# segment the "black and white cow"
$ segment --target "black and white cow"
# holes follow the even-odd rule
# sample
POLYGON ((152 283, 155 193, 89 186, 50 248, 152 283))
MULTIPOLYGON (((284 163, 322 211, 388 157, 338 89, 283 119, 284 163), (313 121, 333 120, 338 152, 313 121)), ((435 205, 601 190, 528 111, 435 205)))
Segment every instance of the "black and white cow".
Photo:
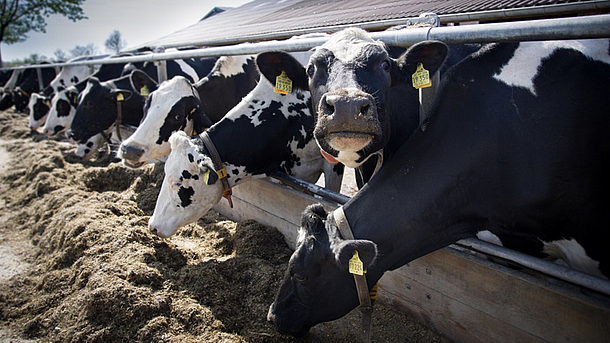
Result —
MULTIPOLYGON (((327 188, 338 190, 341 180, 338 174, 333 173, 321 156, 313 137, 314 115, 311 109, 310 94, 295 81, 291 92, 284 94, 274 92, 275 79, 269 80, 262 74, 259 83, 248 95, 221 120, 206 131, 216 148, 227 174, 228 185, 232 187, 251 178, 264 177, 278 169, 309 182, 315 182, 324 169, 327 188)), ((182 130, 170 136, 171 152, 165 164, 165 177, 159 194, 154 212, 149 221, 149 227, 152 232, 162 237, 169 237, 181 226, 195 221, 219 202, 223 193, 223 185, 212 163, 208 149, 203 145, 201 137, 189 138, 182 130)), ((257 57, 257 64, 260 70, 267 68, 265 64, 270 63, 262 54, 257 57)))
MULTIPOLYGON (((82 81, 91 74, 99 69, 99 66, 94 68, 83 65, 78 66, 66 66, 60 71, 45 89, 37 93, 32 93, 28 104, 30 119, 30 123, 29 125, 32 130, 36 130, 45 123, 51 106, 51 101, 54 95, 63 90, 82 81)), ((80 57, 67 62, 77 62, 86 58, 80 57)))
POLYGON ((267 317, 283 332, 298 336, 305 334, 314 324, 342 317, 358 304, 353 278, 347 271, 347 261, 357 250, 367 270, 366 277, 371 287, 387 270, 393 270, 421 256, 467 237, 493 237, 496 242, 512 249, 543 257, 561 258, 574 268, 604 278, 610 277, 610 255, 607 251, 610 182, 606 174, 610 167, 610 123, 608 90, 610 86, 610 43, 608 39, 594 40, 534 42, 488 45, 452 68, 444 76, 429 115, 416 132, 366 186, 342 208, 356 240, 343 239, 337 230, 335 211, 329 214, 318 205, 305 210, 297 247, 289 262, 288 272, 267 317))
MULTIPOLYGON (((147 93, 156 90, 157 84, 153 77, 142 71, 136 70, 129 76, 101 83, 95 78, 89 78, 87 86, 80 96, 79 103, 69 133, 70 140, 84 142, 95 134, 101 133, 111 127, 117 120, 118 111, 117 102, 120 102, 122 115, 122 124, 137 127, 143 116, 143 108, 145 100, 148 94, 141 93, 145 85, 147 93)), ((213 67, 216 59, 208 58, 194 61, 203 67, 195 69, 190 65, 181 60, 167 61, 168 78, 180 75, 189 78, 196 77, 200 78, 208 74, 213 67), (182 69, 183 64, 187 66, 182 69)))
POLYGON ((12 70, 11 75, 2 88, 2 92, 0 100, 0 110, 3 111, 9 109, 13 105, 13 101, 12 94, 16 87, 18 82, 19 78, 24 71, 21 69, 12 70))
MULTIPOLYGON (((22 112, 27 108, 31 94, 41 91, 36 68, 29 68, 24 70, 20 76, 13 94, 13 102, 17 111, 22 112)), ((40 67, 42 79, 42 86, 45 87, 56 77, 56 71, 54 67, 40 67)), ((49 63, 41 63, 45 65, 49 63)))
POLYGON ((384 43, 373 39, 363 30, 351 28, 333 34, 326 43, 316 48, 306 67, 290 58, 286 53, 275 52, 277 63, 273 70, 261 70, 270 79, 275 78, 274 73, 285 70, 293 82, 298 82, 311 91, 313 107, 317 110, 317 120, 314 135, 324 157, 332 163, 341 162, 349 167, 358 168, 357 179, 359 188, 370 178, 376 168, 378 157, 370 158, 376 152, 383 154, 383 161, 389 160, 398 147, 414 132, 419 122, 418 112, 414 112, 408 117, 403 112, 404 107, 419 108, 418 91, 407 82, 393 82, 397 70, 403 63, 405 68, 415 71, 418 63, 422 63, 432 76, 443 63, 446 53, 438 54, 433 43, 416 45, 398 59, 393 59, 384 43))
POLYGON ((125 69, 126 65, 123 63, 114 63, 110 64, 104 64, 95 72, 74 85, 63 90, 59 90, 53 97, 51 101, 51 106, 43 129, 44 135, 52 136, 65 131, 70 128, 78 103, 78 95, 86 88, 88 77, 95 77, 100 81, 106 81, 118 78, 126 74, 125 69))
POLYGON ((147 162, 166 155, 170 154, 169 136, 180 129, 190 135, 201 132, 206 128, 217 122, 254 88, 259 78, 253 56, 225 56, 219 58, 211 72, 194 85, 187 79, 183 77, 176 77, 164 82, 153 92, 149 95, 144 108, 145 118, 133 135, 123 142, 118 150, 117 157, 121 158, 126 166, 137 168, 147 162))

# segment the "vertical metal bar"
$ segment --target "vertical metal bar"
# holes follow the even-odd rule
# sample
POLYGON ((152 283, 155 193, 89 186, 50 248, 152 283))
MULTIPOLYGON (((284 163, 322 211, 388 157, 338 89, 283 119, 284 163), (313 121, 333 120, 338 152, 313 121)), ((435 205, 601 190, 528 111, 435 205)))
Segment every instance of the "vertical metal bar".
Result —
MULTIPOLYGON (((167 61, 165 60, 160 60, 154 63, 157 67, 157 69, 158 83, 165 82, 168 78, 167 69, 167 61)), ((162 47, 158 47, 154 49, 154 53, 162 53, 166 50, 162 47)))
MULTIPOLYGON (((436 95, 437 90, 440 79, 440 70, 431 76, 432 86, 425 88, 419 88, 419 123, 423 122, 429 110, 436 95)), ((432 13, 423 13, 420 17, 434 18, 434 27, 440 27, 440 21, 437 14, 432 13)))
POLYGON ((44 83, 42 77, 42 72, 41 68, 36 68, 37 75, 39 87, 39 89, 41 92, 44 88, 44 83))

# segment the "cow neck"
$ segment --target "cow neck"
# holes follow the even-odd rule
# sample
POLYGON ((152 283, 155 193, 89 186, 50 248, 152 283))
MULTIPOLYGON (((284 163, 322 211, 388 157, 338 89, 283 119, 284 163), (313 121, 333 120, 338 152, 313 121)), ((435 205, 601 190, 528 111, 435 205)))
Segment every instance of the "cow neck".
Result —
MULTIPOLYGON (((367 343, 371 341, 370 335, 371 331, 372 323, 373 301, 376 299, 377 287, 376 283, 370 293, 366 277, 363 275, 353 274, 354 280, 356 287, 360 305, 359 308, 362 314, 362 340, 367 343)), ((343 211, 343 207, 340 207, 331 213, 339 232, 343 239, 354 240, 354 236, 343 211)))
POLYGON ((414 135, 397 153, 343 208, 347 220, 353 229, 355 238, 373 241, 378 247, 378 258, 367 275, 369 282, 378 280, 386 270, 393 270, 419 257, 453 243, 462 238, 474 237, 477 230, 486 223, 476 212, 472 212, 472 199, 466 194, 476 194, 477 183, 461 183, 456 187, 456 181, 446 174, 468 175, 472 164, 479 163, 473 151, 472 161, 458 161, 448 166, 445 161, 455 161, 459 150, 464 148, 445 141, 442 149, 434 143, 437 129, 431 123, 427 123, 428 128, 425 132, 418 130, 414 135), (448 146, 453 148, 457 151, 444 151, 448 146), (449 221, 450 218, 460 218, 455 221, 449 221), (431 148, 437 153, 430 153, 431 148))
POLYGON ((226 198, 231 208, 233 208, 233 204, 231 196, 232 194, 232 190, 227 179, 227 174, 222 161, 214 144, 209 136, 208 132, 204 131, 200 136, 205 147, 209 154, 211 158, 215 168, 218 174, 223 187, 223 197, 226 198))

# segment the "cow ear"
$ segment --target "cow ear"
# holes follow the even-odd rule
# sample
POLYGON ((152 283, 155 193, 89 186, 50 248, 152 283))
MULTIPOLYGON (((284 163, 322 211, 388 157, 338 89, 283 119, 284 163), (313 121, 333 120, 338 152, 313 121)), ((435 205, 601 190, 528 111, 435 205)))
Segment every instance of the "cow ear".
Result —
POLYGON ((325 225, 326 219, 328 215, 322 204, 311 204, 303 211, 301 219, 301 228, 307 232, 313 234, 319 233, 325 231, 325 225))
POLYGON ((276 78, 283 72, 285 72, 287 76, 292 82, 292 89, 308 90, 308 79, 303 65, 288 53, 280 51, 273 51, 269 52, 260 53, 256 58, 257 67, 262 75, 274 85, 276 84, 276 78))
POLYGON ((128 100, 132 95, 132 92, 128 90, 117 89, 112 91, 112 94, 116 101, 124 101, 128 100))
POLYGON ((397 59, 392 71, 392 86, 406 82, 410 82, 412 76, 415 72, 419 63, 421 63, 431 76, 439 70, 447 58, 448 48, 446 44, 439 41, 424 41, 411 46, 406 52, 397 59))
POLYGON ((201 103, 196 97, 193 96, 188 98, 188 107, 192 108, 189 115, 192 119, 194 123, 193 131, 193 135, 201 133, 206 129, 213 125, 213 124, 209 117, 204 113, 202 108, 201 103))
POLYGON ((336 262, 340 269, 345 271, 349 270, 349 260, 354 257, 356 250, 358 253, 358 258, 362 261, 364 270, 367 270, 373 263, 377 256, 377 247, 374 242, 367 240, 342 240, 334 245, 333 250, 335 254, 336 262))
POLYGON ((144 72, 140 70, 133 70, 130 75, 130 80, 133 87, 136 91, 137 90, 139 94, 144 87, 148 93, 153 92, 157 87, 157 82, 152 79, 149 75, 144 72))
POLYGON ((210 164, 208 160, 204 159, 199 163, 200 178, 204 181, 206 185, 212 185, 216 183, 218 181, 219 177, 216 171, 214 170, 213 165, 210 164))
POLYGON ((68 90, 65 94, 66 94, 66 98, 67 98, 70 104, 77 105, 77 102, 78 92, 68 90))

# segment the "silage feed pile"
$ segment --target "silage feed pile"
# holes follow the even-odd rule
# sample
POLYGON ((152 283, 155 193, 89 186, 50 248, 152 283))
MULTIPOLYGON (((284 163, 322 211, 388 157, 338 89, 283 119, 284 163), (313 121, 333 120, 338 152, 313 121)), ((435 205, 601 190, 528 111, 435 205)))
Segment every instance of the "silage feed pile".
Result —
MULTIPOLYGON (((212 211, 197 222, 179 230, 176 236, 163 240, 149 233, 147 227, 163 177, 163 164, 150 164, 139 170, 130 170, 107 156, 100 156, 94 161, 82 161, 73 154, 74 147, 64 141, 29 132, 26 115, 0 111, 0 147, 7 157, 0 172, 0 253, 10 250, 11 258, 18 256, 23 265, 22 270, 0 281, 0 327, 7 342, 328 342, 360 341, 358 310, 340 320, 316 326, 309 335, 300 339, 280 335, 266 320, 267 311, 279 286, 291 253, 280 234, 275 229, 250 221, 235 223, 212 211)), ((373 338, 377 342, 447 342, 445 338, 418 324, 386 305, 378 304, 374 316, 373 338)))

